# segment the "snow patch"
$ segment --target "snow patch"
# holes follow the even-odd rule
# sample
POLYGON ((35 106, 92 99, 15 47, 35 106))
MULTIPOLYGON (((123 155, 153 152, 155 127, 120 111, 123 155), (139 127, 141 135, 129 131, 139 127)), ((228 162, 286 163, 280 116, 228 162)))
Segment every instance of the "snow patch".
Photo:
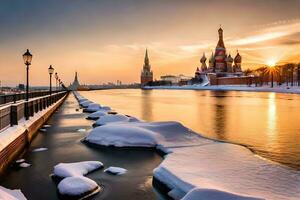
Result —
POLYGON ((77 132, 86 132, 86 129, 85 129, 81 128, 83 129, 78 129, 77 132))
POLYGON ((19 163, 25 162, 25 159, 19 159, 14 162, 19 163))
POLYGON ((238 195, 222 191, 210 189, 202 189, 196 188, 192 190, 181 200, 263 200, 260 198, 250 197, 238 195))
POLYGON ((105 111, 101 109, 101 110, 95 112, 88 115, 87 119, 89 119, 96 120, 105 115, 107 115, 107 111, 105 111))
POLYGON ((68 163, 60 163, 54 167, 54 175, 55 175, 62 178, 76 176, 82 176, 88 174, 88 173, 100 168, 104 166, 103 165, 101 162, 97 161, 82 161, 84 162, 68 163))
POLYGON ((22 190, 16 190, 18 189, 12 190, 8 189, 1 186, 0 187, 0 199, 3 200, 27 200, 26 198, 21 191, 22 190))
POLYGON ((87 108, 86 108, 82 111, 86 112, 90 112, 89 113, 95 112, 101 109, 101 105, 96 103, 90 103, 87 108))
POLYGON ((58 185, 58 190, 60 194, 70 196, 79 196, 84 195, 97 189, 98 187, 98 193, 100 189, 97 183, 94 181, 88 178, 81 176, 76 176, 74 177, 68 177, 62 180, 58 185))
POLYGON ((25 168, 32 166, 31 165, 31 164, 24 162, 23 162, 19 164, 20 167, 25 168))
POLYGON ((39 152, 48 150, 48 148, 42 147, 41 148, 37 148, 31 151, 34 152, 39 152))
POLYGON ((94 102, 87 100, 79 103, 81 107, 86 108, 92 103, 94 102))
POLYGON ((118 167, 114 167, 113 166, 109 167, 103 171, 105 172, 116 175, 121 175, 126 173, 128 171, 126 169, 118 167))
POLYGON ((110 114, 106 114, 108 115, 101 116, 94 124, 94 126, 100 126, 111 123, 118 122, 127 122, 131 119, 130 118, 126 116, 121 114, 116 114, 114 115, 110 114))
POLYGON ((48 131, 44 128, 39 129, 40 132, 46 132, 48 131))

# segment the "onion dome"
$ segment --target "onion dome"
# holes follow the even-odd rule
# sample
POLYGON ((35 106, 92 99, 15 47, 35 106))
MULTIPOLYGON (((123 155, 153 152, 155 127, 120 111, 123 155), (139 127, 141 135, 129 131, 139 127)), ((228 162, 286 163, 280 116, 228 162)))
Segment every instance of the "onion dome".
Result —
POLYGON ((200 75, 200 71, 198 67, 197 68, 195 74, 196 75, 200 75))
POLYGON ((234 61, 236 63, 241 63, 242 59, 242 58, 237 50, 237 55, 235 56, 234 61))
POLYGON ((205 53, 203 53, 203 55, 201 59, 200 60, 201 63, 205 63, 207 59, 205 56, 205 53))
POLYGON ((231 54, 229 54, 229 57, 228 55, 225 61, 227 62, 231 62, 232 64, 233 60, 233 57, 232 59, 231 54))
POLYGON ((209 62, 214 63, 215 61, 214 54, 212 53, 210 58, 209 61, 209 62))

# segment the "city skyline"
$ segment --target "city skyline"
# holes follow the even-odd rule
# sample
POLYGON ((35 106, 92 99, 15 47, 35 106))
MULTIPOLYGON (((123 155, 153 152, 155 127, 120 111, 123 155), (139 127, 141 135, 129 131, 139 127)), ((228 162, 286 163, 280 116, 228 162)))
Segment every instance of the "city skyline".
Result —
POLYGON ((34 56, 30 70, 32 78, 31 85, 47 85, 48 79, 47 69, 51 63, 66 84, 73 81, 75 71, 79 72, 81 82, 88 84, 97 84, 116 80, 120 80, 125 83, 132 82, 139 82, 139 77, 144 58, 145 49, 148 48, 151 65, 154 72, 154 79, 166 74, 183 74, 192 75, 197 67, 204 51, 207 58, 216 46, 217 30, 221 23, 224 30, 224 41, 230 53, 235 54, 237 49, 243 54, 243 69, 252 68, 265 64, 269 64, 300 61, 300 18, 297 12, 300 2, 291 0, 287 1, 226 1, 226 5, 220 1, 171 1, 140 1, 128 0, 111 2, 101 1, 72 1, 72 4, 67 1, 46 1, 40 2, 31 0, 30 4, 24 1, 3 1, 0 10, 1 17, 0 24, 3 29, 0 34, 1 81, 3 85, 11 86, 25 82, 25 68, 22 61, 22 55, 28 47, 34 56))

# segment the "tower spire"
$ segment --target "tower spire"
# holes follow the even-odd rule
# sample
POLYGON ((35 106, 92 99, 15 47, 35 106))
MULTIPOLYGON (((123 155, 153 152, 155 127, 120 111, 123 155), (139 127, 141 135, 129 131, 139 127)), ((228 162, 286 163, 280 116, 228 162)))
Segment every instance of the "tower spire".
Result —
POLYGON ((148 65, 149 64, 148 51, 146 47, 146 49, 144 61, 145 65, 148 65))

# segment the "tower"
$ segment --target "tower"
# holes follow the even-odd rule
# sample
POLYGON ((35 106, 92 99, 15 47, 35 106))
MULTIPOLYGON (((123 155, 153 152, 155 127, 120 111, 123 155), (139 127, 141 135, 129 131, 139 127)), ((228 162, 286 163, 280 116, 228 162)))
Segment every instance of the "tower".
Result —
POLYGON ((223 39, 223 29, 220 27, 218 31, 219 38, 215 51, 215 71, 218 72, 225 72, 226 68, 226 64, 225 60, 226 56, 226 50, 223 39))
POLYGON ((210 72, 214 72, 215 70, 215 60, 213 52, 212 52, 211 56, 209 60, 209 66, 208 71, 210 72))
POLYGON ((201 66, 201 70, 202 72, 206 72, 207 71, 207 67, 206 62, 207 58, 205 57, 205 53, 203 53, 203 55, 201 59, 200 60, 201 66))
POLYGON ((232 58, 230 53, 228 57, 227 55, 225 62, 226 60, 226 64, 227 72, 232 73, 233 71, 232 65, 233 61, 233 58, 232 58))
POLYGON ((141 85, 143 86, 147 84, 149 82, 153 81, 153 72, 151 70, 151 66, 149 60, 147 48, 145 54, 145 55, 143 68, 141 74, 141 85))
POLYGON ((242 58, 237 50, 237 54, 234 59, 234 67, 233 68, 234 72, 242 72, 241 66, 242 58))
POLYGON ((79 81, 78 80, 78 74, 76 70, 75 75, 75 77, 73 82, 69 87, 69 89, 74 90, 78 90, 78 89, 80 85, 79 81))

